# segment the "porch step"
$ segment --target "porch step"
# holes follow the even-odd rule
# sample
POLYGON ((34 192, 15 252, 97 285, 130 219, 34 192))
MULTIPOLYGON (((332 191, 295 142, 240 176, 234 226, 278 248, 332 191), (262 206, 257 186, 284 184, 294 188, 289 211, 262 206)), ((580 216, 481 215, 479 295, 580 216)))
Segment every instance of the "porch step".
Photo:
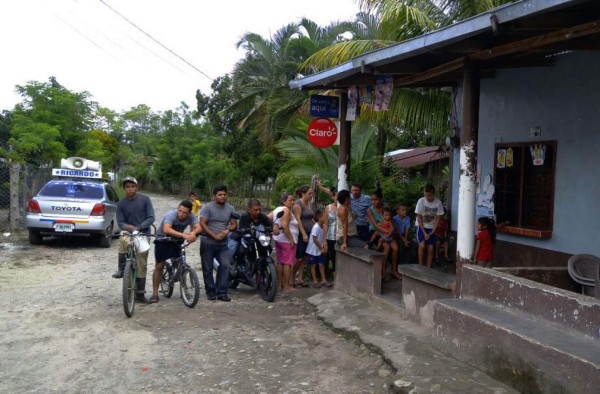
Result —
POLYGON ((461 298, 485 300, 502 305, 509 308, 521 311, 557 324, 577 330, 590 338, 600 339, 600 299, 593 298, 526 279, 495 270, 471 265, 464 265, 462 273, 461 298))
POLYGON ((585 337, 575 330, 564 328, 544 320, 504 308, 500 305, 471 299, 444 299, 436 301, 434 317, 435 334, 441 345, 455 357, 471 365, 477 366, 493 377, 511 385, 521 392, 568 393, 597 393, 600 386, 600 341, 585 337))

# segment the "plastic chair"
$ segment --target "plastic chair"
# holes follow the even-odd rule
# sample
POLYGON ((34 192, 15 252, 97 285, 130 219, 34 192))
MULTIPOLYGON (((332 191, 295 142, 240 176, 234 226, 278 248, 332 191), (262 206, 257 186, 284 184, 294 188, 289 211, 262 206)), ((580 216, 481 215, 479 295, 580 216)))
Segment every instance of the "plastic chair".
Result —
POLYGON ((582 285, 582 294, 594 296, 600 299, 600 258, 596 256, 587 254, 575 254, 568 261, 568 270, 569 274, 574 281, 582 285))

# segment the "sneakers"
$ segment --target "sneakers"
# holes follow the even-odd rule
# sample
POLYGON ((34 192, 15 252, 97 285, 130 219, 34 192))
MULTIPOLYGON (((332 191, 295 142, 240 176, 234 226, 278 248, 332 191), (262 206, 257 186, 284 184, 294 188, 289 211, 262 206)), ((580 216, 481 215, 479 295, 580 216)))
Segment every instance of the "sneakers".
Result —
POLYGON ((124 274, 125 273, 121 270, 117 271, 112 275, 112 278, 118 279, 123 278, 124 274))
POLYGON ((231 299, 228 295, 225 295, 217 297, 218 300, 221 301, 226 302, 230 302, 231 300, 231 299))
POLYGON ((214 295, 210 295, 212 296, 207 296, 207 299, 210 301, 214 301, 218 298, 214 295))

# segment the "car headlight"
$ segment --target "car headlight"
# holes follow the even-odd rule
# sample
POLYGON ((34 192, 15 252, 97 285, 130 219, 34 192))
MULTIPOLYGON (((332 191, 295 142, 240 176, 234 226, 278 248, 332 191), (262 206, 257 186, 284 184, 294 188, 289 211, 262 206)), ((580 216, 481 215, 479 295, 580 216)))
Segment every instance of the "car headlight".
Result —
POLYGON ((271 237, 264 234, 261 234, 258 238, 259 241, 262 246, 265 247, 269 246, 269 245, 271 241, 271 237))

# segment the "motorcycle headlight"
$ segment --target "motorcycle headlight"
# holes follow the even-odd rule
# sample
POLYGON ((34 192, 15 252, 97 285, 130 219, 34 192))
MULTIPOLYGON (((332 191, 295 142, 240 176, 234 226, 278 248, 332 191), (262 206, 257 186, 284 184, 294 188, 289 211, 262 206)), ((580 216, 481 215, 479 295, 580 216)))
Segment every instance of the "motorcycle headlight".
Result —
POLYGON ((271 241, 271 237, 264 234, 261 234, 258 238, 258 239, 260 243, 263 247, 267 247, 270 243, 271 241))

